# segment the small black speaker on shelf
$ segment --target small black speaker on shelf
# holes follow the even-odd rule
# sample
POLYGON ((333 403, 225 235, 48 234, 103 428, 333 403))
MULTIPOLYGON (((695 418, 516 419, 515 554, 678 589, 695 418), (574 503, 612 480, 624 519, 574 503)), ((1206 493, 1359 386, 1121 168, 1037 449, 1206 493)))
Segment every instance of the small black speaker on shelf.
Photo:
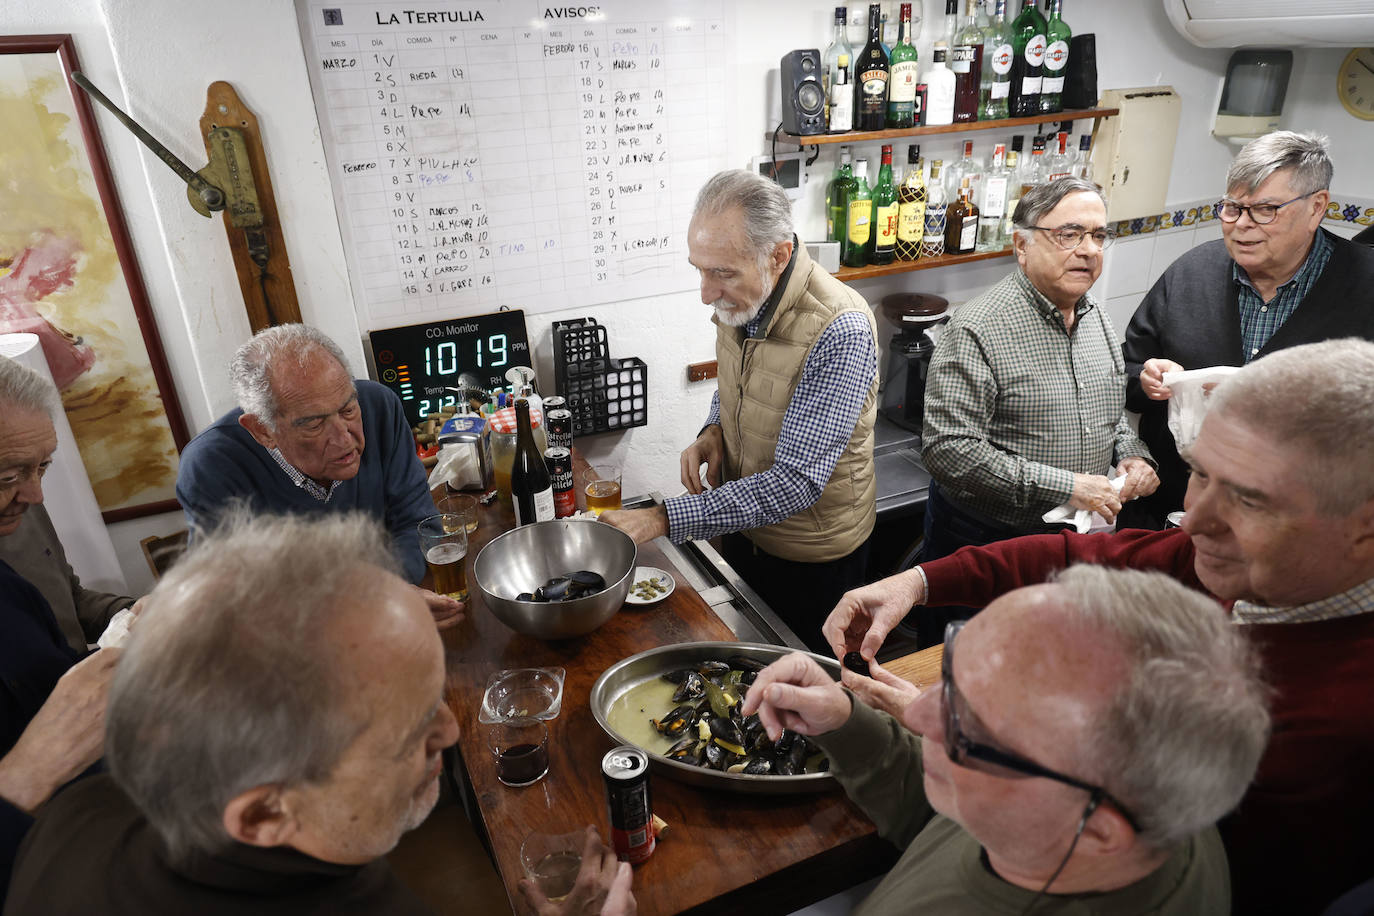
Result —
POLYGON ((780 69, 783 131, 795 135, 813 135, 825 133, 827 128, 824 113, 825 96, 821 78, 821 58, 818 49, 792 50, 781 58, 780 69))

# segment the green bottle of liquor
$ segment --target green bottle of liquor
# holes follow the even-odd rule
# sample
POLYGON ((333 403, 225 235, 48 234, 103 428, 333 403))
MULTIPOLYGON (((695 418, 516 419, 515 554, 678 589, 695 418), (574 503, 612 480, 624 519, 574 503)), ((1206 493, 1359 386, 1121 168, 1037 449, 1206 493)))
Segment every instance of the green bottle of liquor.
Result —
POLYGON ((893 181, 892 160, 892 145, 886 144, 881 147, 881 163, 877 181, 872 192, 873 220, 873 248, 870 262, 874 264, 888 264, 896 260, 896 253, 899 205, 897 191, 893 181))
POLYGON ((890 74, 886 125, 889 129, 915 127, 915 106, 916 88, 919 82, 917 49, 912 45, 912 4, 903 2, 900 6, 900 27, 899 38, 890 55, 890 74))
POLYGON ((827 186, 826 196, 827 218, 827 240, 843 242, 846 234, 847 216, 847 200, 849 192, 856 185, 851 166, 851 156, 849 148, 846 144, 840 151, 840 163, 835 175, 827 186))
POLYGON ((1036 0, 1022 0, 1022 10, 1012 24, 1013 46, 1013 59, 1009 100, 1009 113, 1011 117, 1028 117, 1039 114, 1039 96, 1041 92, 1046 42, 1046 23, 1036 6, 1036 0))
POLYGON ((842 247, 841 259, 843 264, 850 267, 862 267, 868 264, 869 254, 873 246, 872 218, 873 200, 867 181, 867 160, 861 159, 854 164, 854 187, 849 193, 846 200, 846 232, 842 247))
POLYGON ((1006 0, 996 0, 995 12, 991 23, 986 31, 980 90, 979 120, 994 120, 1007 118, 1012 63, 1014 54, 1011 27, 1006 18, 1006 0))
POLYGON ((1069 54, 1069 42, 1073 34, 1062 18, 1062 0, 1049 0, 1049 16, 1046 28, 1046 46, 1043 67, 1042 89, 1039 101, 1039 112, 1044 114, 1062 111, 1061 97, 1069 54))

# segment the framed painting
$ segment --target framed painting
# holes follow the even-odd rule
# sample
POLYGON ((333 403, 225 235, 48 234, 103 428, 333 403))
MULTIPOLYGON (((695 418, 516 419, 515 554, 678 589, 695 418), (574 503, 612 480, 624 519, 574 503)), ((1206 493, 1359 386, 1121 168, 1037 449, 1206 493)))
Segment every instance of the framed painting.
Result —
POLYGON ((106 523, 177 509, 174 492, 179 452, 187 440, 187 433, 89 101, 69 78, 78 67, 71 35, 0 36, 0 189, 0 333, 37 333, 106 523))

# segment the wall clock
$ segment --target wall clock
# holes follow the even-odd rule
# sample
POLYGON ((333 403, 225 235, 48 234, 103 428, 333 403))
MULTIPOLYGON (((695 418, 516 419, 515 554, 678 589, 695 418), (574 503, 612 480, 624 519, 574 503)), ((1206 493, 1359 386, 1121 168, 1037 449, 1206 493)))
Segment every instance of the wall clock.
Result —
POLYGON ((1358 118, 1365 120, 1374 120, 1374 48, 1358 48, 1352 50, 1343 61, 1338 72, 1337 92, 1341 102, 1348 112, 1358 118))

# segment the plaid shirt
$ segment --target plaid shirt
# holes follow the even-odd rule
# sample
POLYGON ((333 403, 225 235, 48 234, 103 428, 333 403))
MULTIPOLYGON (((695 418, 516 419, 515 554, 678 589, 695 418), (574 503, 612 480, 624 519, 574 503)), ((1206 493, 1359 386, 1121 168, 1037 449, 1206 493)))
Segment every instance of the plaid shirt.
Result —
MULTIPOLYGON (((866 317, 856 312, 841 314, 824 329, 808 355, 782 421, 772 466, 766 471, 726 483, 697 495, 687 494, 665 500, 671 540, 702 539, 777 523, 809 507, 819 498, 850 439, 877 368, 876 345, 866 317)), ((719 391, 714 392, 706 425, 720 424, 719 391)), ((744 328, 747 335, 756 337, 760 321, 772 311, 766 308, 744 328)))
POLYGON ((1243 600, 1235 601, 1232 610, 1232 620, 1242 624, 1298 623, 1332 620, 1367 613, 1374 609, 1374 579, 1370 579, 1340 594, 1301 605, 1285 607, 1270 607, 1243 600))
POLYGON ((328 490, 305 475, 288 462, 277 447, 268 450, 271 456, 297 487, 302 489, 317 500, 327 503, 341 482, 337 480, 331 481, 328 490))
POLYGON ((1291 316, 1323 273, 1333 249, 1322 230, 1318 229, 1303 264, 1290 280, 1280 286, 1272 300, 1266 303, 1255 289, 1245 271, 1237 264, 1233 264, 1233 279, 1237 287, 1244 361, 1248 363, 1256 356, 1282 324, 1291 316))
POLYGON ((922 456, 926 468, 957 502, 1004 525, 1025 529, 1042 526, 1041 514, 1069 500, 1075 473, 1106 475, 1114 463, 1130 457, 1150 458, 1148 449, 1130 428, 1124 412, 1125 368, 1117 336, 1107 315, 1088 294, 1076 304, 1073 332, 1066 331, 1062 315, 1019 269, 955 311, 936 346, 927 381, 922 456))

